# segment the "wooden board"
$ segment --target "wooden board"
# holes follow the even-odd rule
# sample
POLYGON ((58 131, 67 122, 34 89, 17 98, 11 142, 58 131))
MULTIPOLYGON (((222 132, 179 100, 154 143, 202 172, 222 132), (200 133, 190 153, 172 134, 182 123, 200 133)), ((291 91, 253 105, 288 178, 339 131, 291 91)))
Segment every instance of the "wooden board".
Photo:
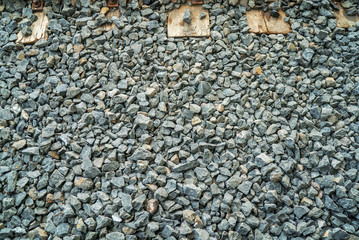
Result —
POLYGON ((279 15, 280 14, 278 18, 271 17, 269 12, 264 12, 261 10, 250 10, 252 11, 247 11, 246 14, 248 25, 250 29, 250 32, 255 33, 278 34, 287 34, 291 32, 291 28, 290 24, 285 22, 284 20, 285 14, 282 10, 279 11, 279 15))
POLYGON ((339 5, 338 4, 339 10, 340 11, 335 11, 335 15, 336 15, 337 22, 336 26, 342 28, 348 28, 354 26, 358 21, 359 23, 359 17, 358 15, 354 16, 348 16, 345 11, 344 8, 339 5))
MULTIPOLYGON (((29 36, 24 37, 20 31, 17 36, 18 38, 16 42, 16 43, 31 44, 35 43, 36 42, 41 39, 47 39, 48 37, 46 30, 49 22, 49 18, 42 12, 35 12, 34 14, 38 17, 37 21, 34 22, 31 27, 33 33, 29 36)), ((27 19, 25 19, 21 21, 25 21, 27 19)))
MULTIPOLYGON (((112 18, 114 16, 119 17, 121 16, 120 11, 121 10, 117 9, 113 11, 112 10, 114 9, 111 9, 107 12, 106 17, 108 18, 112 18)), ((107 31, 111 30, 116 27, 114 23, 110 24, 105 24, 102 28, 105 30, 103 31, 107 31)))
POLYGON ((185 4, 180 7, 180 8, 172 10, 173 11, 169 12, 167 20, 168 20, 167 29, 168 37, 209 37, 210 35, 209 18, 209 14, 208 10, 203 9, 201 5, 197 5, 189 6, 185 4), (183 16, 187 8, 191 10, 192 22, 189 24, 183 21, 183 16), (201 12, 205 12, 206 17, 200 20, 200 17, 201 12))

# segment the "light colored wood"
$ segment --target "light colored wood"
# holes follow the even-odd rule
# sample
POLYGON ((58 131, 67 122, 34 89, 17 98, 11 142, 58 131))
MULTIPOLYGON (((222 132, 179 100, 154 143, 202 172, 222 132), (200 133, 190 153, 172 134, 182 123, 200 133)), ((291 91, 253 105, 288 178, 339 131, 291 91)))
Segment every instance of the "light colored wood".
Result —
POLYGON ((210 35, 209 18, 209 14, 208 10, 203 9, 201 5, 197 5, 189 6, 185 4, 180 7, 180 8, 172 10, 168 15, 168 22, 167 27, 168 37, 209 37, 210 35), (183 16, 187 8, 191 10, 192 22, 189 24, 183 21, 183 16), (206 17, 202 19, 199 18, 202 11, 206 14, 206 17))
POLYGON ((337 27, 344 28, 348 28, 354 26, 358 21, 359 23, 359 17, 358 15, 352 16, 348 16, 345 11, 344 8, 339 5, 338 4, 339 10, 340 11, 335 11, 335 13, 337 21, 337 27))
MULTIPOLYGON (((47 39, 48 37, 46 30, 49 22, 49 18, 42 12, 35 12, 34 14, 39 18, 31 25, 32 33, 30 36, 23 36, 20 30, 20 32, 19 32, 17 36, 18 36, 16 43, 31 44, 35 43, 36 42, 41 39, 47 39)), ((27 19, 25 19, 21 21, 25 21, 27 19)))
POLYGON ((259 10, 252 10, 246 12, 246 16, 249 28, 250 28, 250 32, 255 33, 267 33, 268 31, 263 15, 263 11, 259 10))
POLYGON ((248 25, 250 29, 250 32, 254 33, 277 34, 287 34, 291 32, 291 29, 290 24, 284 21, 285 14, 281 9, 279 12, 279 17, 277 18, 271 17, 269 12, 264 12, 261 10, 250 10, 252 11, 247 11, 246 14, 248 25))
MULTIPOLYGON (((111 11, 111 9, 107 12, 106 17, 108 18, 112 18, 114 16, 119 17, 121 16, 120 11, 121 10, 117 9, 113 11, 111 11)), ((108 31, 111 30, 116 27, 114 23, 110 24, 106 24, 103 26, 102 27, 104 31, 108 31)))
POLYGON ((291 28, 290 24, 284 21, 285 16, 286 17, 285 13, 281 10, 279 10, 279 17, 277 18, 271 17, 269 13, 264 14, 264 18, 266 22, 269 33, 282 34, 287 34, 291 32, 291 28))

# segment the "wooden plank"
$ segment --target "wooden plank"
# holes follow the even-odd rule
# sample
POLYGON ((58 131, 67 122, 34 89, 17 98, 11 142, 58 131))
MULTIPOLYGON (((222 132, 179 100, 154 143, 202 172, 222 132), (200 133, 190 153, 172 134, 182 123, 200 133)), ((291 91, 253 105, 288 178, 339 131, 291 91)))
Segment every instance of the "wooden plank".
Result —
POLYGON ((285 16, 286 17, 285 13, 281 10, 279 10, 279 17, 277 18, 271 17, 269 12, 268 11, 265 15, 264 13, 264 19, 266 22, 266 23, 268 30, 269 33, 280 34, 287 34, 291 32, 291 28, 290 24, 284 21, 285 16))
POLYGON ((352 16, 348 16, 345 11, 343 7, 339 5, 338 4, 339 10, 334 12, 336 16, 337 22, 336 26, 342 28, 348 28, 353 26, 356 25, 357 22, 359 22, 359 17, 358 15, 352 16))
POLYGON ((250 29, 250 32, 255 33, 267 33, 268 31, 263 15, 263 11, 259 10, 250 10, 252 11, 247 11, 246 14, 248 25, 250 29))
POLYGON ((197 5, 189 6, 185 4, 180 6, 180 8, 172 10, 168 15, 168 22, 167 27, 168 37, 209 37, 210 35, 209 18, 209 14, 208 10, 203 9, 201 5, 197 5), (191 15, 192 19, 190 24, 183 21, 183 16, 187 8, 191 10, 191 15), (203 12, 207 15, 202 19, 200 19, 201 12, 203 12))
POLYGON ((284 21, 285 14, 281 9, 279 12, 279 17, 277 18, 270 16, 270 12, 264 12, 261 10, 250 10, 252 11, 247 11, 246 14, 248 25, 250 29, 250 32, 254 33, 277 34, 287 34, 291 32, 291 28, 290 24, 284 21))
MULTIPOLYGON (((120 11, 117 7, 116 10, 111 9, 107 12, 106 17, 108 18, 112 18, 113 16, 120 17, 121 15, 120 11)), ((111 30, 116 27, 114 23, 110 24, 106 24, 103 26, 101 27, 105 30, 103 31, 107 31, 111 30)))
MULTIPOLYGON (((49 18, 42 12, 35 12, 34 14, 39 18, 31 25, 32 33, 30 36, 23 36, 20 30, 20 32, 19 32, 17 36, 18 36, 16 43, 31 44, 35 43, 36 42, 41 39, 47 39, 48 37, 46 30, 49 22, 49 18)), ((25 19, 21 21, 25 21, 27 19, 25 19)))

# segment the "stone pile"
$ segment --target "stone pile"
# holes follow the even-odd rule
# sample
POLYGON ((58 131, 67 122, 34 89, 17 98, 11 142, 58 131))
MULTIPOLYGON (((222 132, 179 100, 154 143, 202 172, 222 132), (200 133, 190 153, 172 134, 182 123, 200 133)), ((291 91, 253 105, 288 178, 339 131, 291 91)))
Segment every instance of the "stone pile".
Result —
POLYGON ((289 35, 257 35, 249 33, 244 7, 219 1, 203 4, 210 14, 211 38, 168 38, 166 34, 166 12, 180 5, 167 1, 147 3, 152 7, 139 9, 135 1, 129 1, 127 8, 121 8, 121 17, 108 19, 100 13, 104 3, 100 1, 78 0, 74 9, 67 0, 63 8, 47 3, 44 10, 50 18, 48 39, 29 45, 15 44, 17 33, 27 27, 17 24, 24 17, 31 17, 32 12, 19 2, 0 5, 0 239, 108 239, 199 239, 203 240, 226 239, 313 239, 358 240, 359 226, 359 105, 359 25, 346 29, 337 29, 331 1, 304 0, 287 8, 282 5, 292 29, 289 35), (117 27, 105 33, 100 27, 107 23, 114 23, 117 27))

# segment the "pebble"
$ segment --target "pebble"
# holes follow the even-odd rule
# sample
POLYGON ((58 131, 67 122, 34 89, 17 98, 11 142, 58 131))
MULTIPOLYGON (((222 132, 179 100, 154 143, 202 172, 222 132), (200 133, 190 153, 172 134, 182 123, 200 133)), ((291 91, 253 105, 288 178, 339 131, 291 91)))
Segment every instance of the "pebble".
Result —
POLYGON ((74 182, 74 185, 79 188, 82 189, 86 190, 90 190, 92 188, 93 184, 93 182, 89 179, 81 177, 77 178, 76 178, 74 182))
POLYGON ((12 144, 12 147, 17 150, 24 148, 26 144, 26 140, 24 139, 17 141, 12 144))
POLYGON ((184 14, 183 17, 183 21, 188 24, 191 24, 192 18, 191 14, 191 10, 189 9, 190 8, 186 9, 184 14))
POLYGON ((156 213, 158 209, 159 203, 157 199, 151 199, 148 201, 147 208, 146 208, 149 213, 154 214, 156 213))

